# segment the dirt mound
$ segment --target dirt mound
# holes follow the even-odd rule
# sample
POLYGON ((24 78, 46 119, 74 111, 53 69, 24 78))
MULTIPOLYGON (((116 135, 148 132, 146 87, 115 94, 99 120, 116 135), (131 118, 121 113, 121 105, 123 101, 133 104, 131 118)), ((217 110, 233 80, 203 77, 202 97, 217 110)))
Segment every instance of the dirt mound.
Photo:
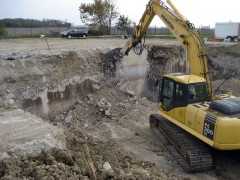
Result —
POLYGON ((71 126, 65 129, 65 132, 67 144, 67 149, 63 150, 57 149, 53 149, 47 152, 42 152, 38 157, 33 157, 21 156, 17 158, 6 159, 0 162, 0 179, 15 179, 19 178, 24 179, 168 179, 168 177, 175 178, 178 176, 174 175, 170 175, 164 172, 159 171, 154 164, 143 160, 131 152, 124 149, 117 143, 111 139, 103 141, 90 136, 78 126, 71 126))
POLYGON ((207 47, 207 55, 210 73, 213 80, 226 79, 235 78, 240 77, 240 45, 238 44, 234 44, 236 45, 222 46, 218 47, 210 46, 207 47))
MULTIPOLYGON (((157 105, 154 103, 150 103, 144 98, 140 98, 136 96, 128 90, 122 90, 112 85, 102 82, 100 85, 100 90, 92 94, 87 95, 84 100, 77 103, 74 108, 56 117, 52 122, 54 124, 60 127, 76 126, 96 138, 101 139, 100 145, 96 145, 99 152, 105 154, 105 161, 109 162, 113 169, 119 169, 114 172, 118 175, 113 177, 124 177, 128 174, 127 178, 145 178, 162 179, 174 177, 177 178, 185 177, 184 173, 178 174, 177 171, 182 171, 176 167, 175 172, 170 173, 167 168, 159 169, 160 166, 167 166, 158 162, 158 166, 155 165, 146 161, 150 156, 148 155, 151 151, 155 157, 156 161, 164 156, 170 156, 163 150, 165 149, 157 144, 158 140, 154 137, 146 124, 148 124, 148 115, 154 112, 157 105), (146 160, 142 159, 143 154, 146 156, 146 160), (141 158, 135 155, 140 154, 141 158), (139 150, 143 151, 138 154, 139 150), (100 103, 103 106, 99 106, 100 103)), ((170 158, 168 163, 173 164, 173 168, 177 165, 170 158)))

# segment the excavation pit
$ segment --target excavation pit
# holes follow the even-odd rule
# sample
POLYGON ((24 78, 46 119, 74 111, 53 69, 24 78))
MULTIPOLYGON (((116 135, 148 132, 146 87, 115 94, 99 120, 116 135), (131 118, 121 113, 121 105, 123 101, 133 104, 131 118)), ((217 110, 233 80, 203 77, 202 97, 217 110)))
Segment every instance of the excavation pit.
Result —
POLYGON ((37 58, 33 57, 27 58, 23 58, 13 61, 2 61, 3 74, 2 72, 3 94, 1 98, 6 102, 11 103, 24 110, 41 117, 58 115, 72 107, 75 103, 84 99, 89 94, 95 91, 95 87, 100 88, 102 82, 116 86, 123 86, 130 91, 134 91, 137 96, 142 97, 146 97, 156 101, 157 91, 158 87, 156 83, 161 77, 162 73, 169 72, 178 71, 183 58, 183 52, 181 48, 177 47, 153 47, 148 50, 145 50, 141 56, 137 56, 133 52, 124 57, 118 55, 119 48, 114 49, 101 52, 100 50, 94 50, 75 52, 74 51, 57 54, 40 56, 37 58))

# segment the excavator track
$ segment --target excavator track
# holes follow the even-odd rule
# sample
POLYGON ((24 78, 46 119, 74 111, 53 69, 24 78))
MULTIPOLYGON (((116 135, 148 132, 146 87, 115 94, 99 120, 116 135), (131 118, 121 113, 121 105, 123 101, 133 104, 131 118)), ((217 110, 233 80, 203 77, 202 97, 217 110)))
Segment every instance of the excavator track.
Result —
POLYGON ((207 146, 199 140, 195 138, 195 137, 183 130, 178 127, 171 122, 165 119, 158 114, 152 114, 150 117, 150 127, 153 131, 160 139, 162 138, 159 132, 165 136, 167 140, 172 144, 167 146, 166 145, 167 150, 172 154, 174 158, 178 163, 185 171, 190 173, 203 171, 211 169, 212 165, 212 156, 207 146))

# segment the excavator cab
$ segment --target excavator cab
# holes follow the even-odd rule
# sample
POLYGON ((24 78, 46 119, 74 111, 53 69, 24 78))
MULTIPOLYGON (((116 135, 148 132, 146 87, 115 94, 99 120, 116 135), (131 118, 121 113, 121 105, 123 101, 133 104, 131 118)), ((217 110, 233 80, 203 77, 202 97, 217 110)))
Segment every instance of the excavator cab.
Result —
POLYGON ((202 78, 194 75, 167 75, 163 76, 162 84, 162 88, 160 92, 160 102, 162 106, 161 107, 163 111, 169 111, 175 108, 181 107, 185 107, 189 104, 197 103, 206 101, 207 97, 206 81, 202 78))

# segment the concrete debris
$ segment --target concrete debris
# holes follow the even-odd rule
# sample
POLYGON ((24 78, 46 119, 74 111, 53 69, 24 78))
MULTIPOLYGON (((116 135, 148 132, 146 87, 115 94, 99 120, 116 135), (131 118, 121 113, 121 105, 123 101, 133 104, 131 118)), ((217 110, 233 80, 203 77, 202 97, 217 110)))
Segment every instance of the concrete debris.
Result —
POLYGON ((120 107, 124 109, 126 109, 125 105, 123 105, 125 104, 121 102, 117 105, 120 107))
POLYGON ((17 59, 14 57, 9 57, 5 60, 9 60, 12 61, 17 59))
POLYGON ((137 101, 138 97, 137 99, 137 96, 132 96, 134 97, 130 97, 129 100, 130 102, 137 101))
POLYGON ((85 102, 89 103, 93 101, 93 96, 90 94, 88 94, 85 98, 85 102))
POLYGON ((100 90, 100 86, 96 84, 92 84, 91 87, 93 92, 96 92, 100 90))
POLYGON ((103 165, 103 170, 108 171, 113 171, 113 170, 109 162, 105 162, 103 165))
POLYGON ((134 91, 132 91, 128 89, 125 91, 126 94, 131 96, 131 97, 135 96, 135 95, 134 91))
POLYGON ((103 112, 107 117, 111 116, 111 115, 110 111, 112 106, 110 102, 109 101, 108 102, 106 98, 101 98, 99 102, 97 104, 98 109, 99 107, 99 111, 103 112))
POLYGON ((116 71, 117 63, 118 63, 122 60, 123 56, 123 54, 121 52, 121 48, 116 48, 112 50, 105 54, 103 54, 103 62, 102 69, 106 77, 110 78, 111 77, 115 77, 116 73, 116 71))
POLYGON ((129 90, 126 83, 124 84, 123 84, 120 86, 119 87, 120 91, 130 96, 130 97, 134 97, 135 96, 135 92, 131 90, 129 90))
MULTIPOLYGON (((14 110, 1 112, 0 123, 0 137, 4 137, 4 139, 1 138, 0 143, 2 147, 8 149, 12 152, 18 153, 22 155, 29 154, 33 156, 40 154, 42 150, 49 150, 56 147, 59 148, 65 148, 65 138, 62 130, 45 122, 40 118, 23 111, 24 110, 16 109, 14 110), (9 134, 11 129, 16 129, 13 131, 9 134)), ((0 150, 0 159, 6 157, 0 150)))
POLYGON ((8 103, 14 105, 15 104, 15 100, 11 99, 10 100, 9 98, 8 103))
POLYGON ((72 119, 72 115, 71 114, 69 115, 65 118, 65 122, 67 123, 71 123, 72 119))

